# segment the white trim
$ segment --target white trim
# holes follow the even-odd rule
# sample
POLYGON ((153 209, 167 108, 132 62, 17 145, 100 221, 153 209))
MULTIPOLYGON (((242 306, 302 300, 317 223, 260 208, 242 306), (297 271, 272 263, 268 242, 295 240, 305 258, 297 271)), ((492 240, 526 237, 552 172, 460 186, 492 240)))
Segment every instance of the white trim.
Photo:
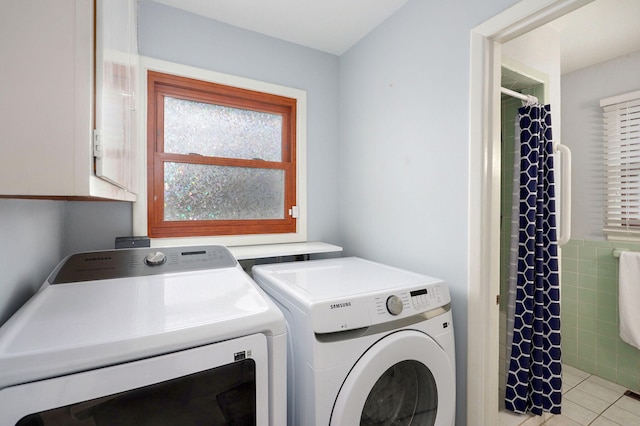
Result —
POLYGON ((499 231, 499 206, 490 201, 499 197, 499 174, 500 151, 496 152, 489 133, 495 120, 499 120, 494 111, 495 104, 499 104, 499 94, 489 90, 488 83, 496 69, 493 58, 495 46, 491 40, 477 33, 472 33, 471 54, 470 155, 469 192, 470 196, 469 229, 468 323, 467 388, 467 424, 498 424, 497 410, 498 370, 498 307, 495 303, 495 295, 499 294, 499 279, 494 279, 497 272, 499 278, 499 256, 491 256, 499 251, 499 239, 488 238, 499 231))
POLYGON ((504 43, 517 37, 533 30, 595 0, 522 0, 513 6, 481 24, 471 31, 499 43, 504 43))
POLYGON ((500 128, 499 105, 500 77, 499 73, 501 44, 534 29, 594 0, 523 0, 475 28, 471 31, 470 82, 469 188, 468 297, 467 423, 471 425, 482 424, 498 424, 498 348, 499 310, 496 300, 499 290, 499 248, 500 158, 500 128))
POLYGON ((151 240, 151 247, 215 244, 234 246, 303 242, 307 240, 307 97, 304 90, 264 82, 170 62, 148 57, 140 57, 138 123, 139 134, 138 139, 138 164, 141 171, 138 175, 138 200, 133 205, 133 235, 147 235, 147 189, 146 172, 147 168, 146 155, 147 71, 151 70, 191 78, 293 98, 297 100, 296 164, 297 184, 296 203, 301 214, 297 219, 297 232, 286 234, 251 235, 209 237, 155 238, 151 240))
POLYGON ((343 251, 342 247, 322 242, 305 242, 303 243, 275 244, 266 245, 229 247, 229 249, 237 260, 256 259, 274 257, 292 256, 301 255, 315 254, 338 253, 343 251))
POLYGON ((624 233, 613 231, 605 231, 607 240, 612 241, 621 242, 619 241, 638 243, 640 240, 640 234, 635 235, 630 233, 624 233))
POLYGON ((635 91, 614 96, 602 99, 600 102, 600 106, 603 107, 620 103, 626 102, 631 100, 640 99, 640 89, 639 91, 635 91))

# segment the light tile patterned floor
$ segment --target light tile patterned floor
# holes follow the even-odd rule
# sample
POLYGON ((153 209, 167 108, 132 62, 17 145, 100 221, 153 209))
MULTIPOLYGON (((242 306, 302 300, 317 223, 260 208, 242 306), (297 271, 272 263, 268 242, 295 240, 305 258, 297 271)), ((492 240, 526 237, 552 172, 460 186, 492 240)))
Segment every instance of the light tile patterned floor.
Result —
POLYGON ((500 426, 587 426, 640 426, 640 401, 624 395, 626 389, 621 386, 564 364, 563 369, 563 391, 562 414, 541 416, 519 415, 505 411, 500 412, 500 426))

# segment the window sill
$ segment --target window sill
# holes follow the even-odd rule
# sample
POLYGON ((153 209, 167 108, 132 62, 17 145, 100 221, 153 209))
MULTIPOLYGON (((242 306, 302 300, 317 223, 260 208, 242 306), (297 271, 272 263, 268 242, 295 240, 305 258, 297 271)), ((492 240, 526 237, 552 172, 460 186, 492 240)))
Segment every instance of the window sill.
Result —
POLYGON ((274 244, 228 247, 237 260, 256 259, 274 257, 289 256, 311 254, 338 252, 343 251, 342 247, 322 242, 304 242, 302 243, 294 243, 274 244))

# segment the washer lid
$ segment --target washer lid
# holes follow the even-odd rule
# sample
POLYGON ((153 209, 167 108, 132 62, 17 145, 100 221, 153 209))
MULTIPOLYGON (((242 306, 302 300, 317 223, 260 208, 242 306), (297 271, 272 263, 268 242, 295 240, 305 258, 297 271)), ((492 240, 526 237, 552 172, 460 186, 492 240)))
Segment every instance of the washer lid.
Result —
POLYGON ((253 269, 254 277, 261 286, 276 289, 292 298, 307 304, 321 301, 338 300, 353 296, 362 296, 388 292, 401 289, 405 289, 442 283, 442 280, 355 257, 340 258, 257 266, 253 269))
POLYGON ((446 284, 438 279, 357 258, 343 258, 260 266, 253 267, 253 278, 274 298, 286 306, 293 304, 307 315, 313 331, 320 334, 344 331, 360 328, 435 311, 447 305, 451 300, 446 284))
POLYGON ((164 353, 254 333, 277 335, 285 332, 284 318, 280 312, 239 266, 225 268, 60 284, 45 284, 37 294, 0 329, 0 388, 9 383, 17 383, 164 353))

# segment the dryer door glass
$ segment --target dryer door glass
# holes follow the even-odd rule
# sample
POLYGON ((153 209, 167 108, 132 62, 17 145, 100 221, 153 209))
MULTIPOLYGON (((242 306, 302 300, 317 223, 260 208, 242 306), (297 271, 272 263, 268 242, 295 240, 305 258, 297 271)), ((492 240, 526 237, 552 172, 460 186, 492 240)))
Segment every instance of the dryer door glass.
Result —
POLYGON ((363 409, 360 421, 360 426, 392 425, 396 426, 425 425, 434 425, 437 413, 438 399, 436 383, 432 373, 425 365, 414 360, 407 360, 396 364, 385 371, 375 384, 368 396, 363 409))

